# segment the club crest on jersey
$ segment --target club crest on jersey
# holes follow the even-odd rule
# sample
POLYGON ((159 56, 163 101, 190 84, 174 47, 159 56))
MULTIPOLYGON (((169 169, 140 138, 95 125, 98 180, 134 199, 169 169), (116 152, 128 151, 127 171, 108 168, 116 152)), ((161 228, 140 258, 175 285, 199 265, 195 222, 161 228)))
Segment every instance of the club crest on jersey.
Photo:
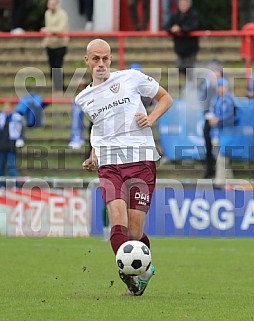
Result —
POLYGON ((110 90, 114 93, 118 93, 118 92, 120 88, 120 83, 114 83, 110 88, 110 90))

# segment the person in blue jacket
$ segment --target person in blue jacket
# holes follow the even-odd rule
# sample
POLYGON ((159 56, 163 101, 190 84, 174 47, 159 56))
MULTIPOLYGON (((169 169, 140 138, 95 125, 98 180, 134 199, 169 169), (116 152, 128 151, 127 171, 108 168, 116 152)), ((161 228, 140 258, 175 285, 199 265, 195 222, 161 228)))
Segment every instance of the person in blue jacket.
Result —
MULTIPOLYGON (((70 148, 75 149, 80 149, 85 143, 86 142, 84 132, 85 129, 84 124, 84 114, 80 107, 76 105, 74 101, 73 101, 71 105, 71 116, 70 137, 70 141, 68 145, 70 148)), ((77 91, 78 93, 84 89, 86 88, 86 87, 89 83, 85 80, 84 79, 79 83, 77 91)), ((88 148, 89 150, 89 156, 90 154, 90 145, 89 140, 88 138, 87 142, 89 146, 88 148)), ((89 129, 91 129, 91 122, 89 122, 89 129)))
POLYGON ((31 93, 33 94, 28 94, 23 96, 20 98, 16 108, 16 112, 25 117, 27 127, 43 127, 44 122, 44 118, 43 109, 49 105, 43 102, 43 98, 38 95, 31 93))
POLYGON ((218 147, 218 154, 216 164, 215 183, 219 185, 224 183, 225 179, 229 179, 233 178, 233 171, 230 162, 230 151, 227 147, 229 142, 234 138, 234 127, 236 123, 236 111, 234 99, 229 90, 229 85, 228 80, 222 77, 218 79, 217 84, 217 94, 214 98, 211 107, 211 113, 206 114, 207 119, 209 119, 209 123, 212 128, 212 136, 213 146, 218 147))
POLYGON ((252 77, 251 75, 249 82, 248 87, 247 91, 248 90, 247 96, 250 98, 254 98, 254 74, 252 74, 252 77))
POLYGON ((14 105, 8 101, 4 103, 2 112, 0 112, 0 176, 1 178, 0 183, 0 187, 4 187, 5 185, 3 177, 5 176, 5 171, 7 166, 9 176, 13 178, 17 178, 16 159, 16 142, 20 139, 22 130, 22 116, 14 111, 14 105))

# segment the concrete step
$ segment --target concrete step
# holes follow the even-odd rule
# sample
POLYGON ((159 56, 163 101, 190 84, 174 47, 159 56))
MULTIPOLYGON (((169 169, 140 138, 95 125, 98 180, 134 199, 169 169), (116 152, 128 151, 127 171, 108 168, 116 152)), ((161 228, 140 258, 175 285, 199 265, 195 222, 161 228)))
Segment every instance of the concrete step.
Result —
MULTIPOLYGON (((79 178, 85 176, 86 172, 82 169, 81 164, 85 157, 77 159, 77 166, 69 165, 68 166, 68 162, 56 162, 55 166, 47 167, 43 167, 43 163, 33 164, 33 163, 27 166, 27 164, 18 167, 19 174, 23 176, 39 175, 42 176, 49 175, 57 177, 61 176, 65 173, 65 177, 71 177, 73 178, 76 174, 79 178)), ((194 179, 202 179, 204 174, 204 168, 200 166, 193 168, 188 169, 186 168, 174 168, 174 166, 166 165, 157 167, 157 178, 165 178, 177 180, 177 179, 181 180, 194 179)), ((254 178, 254 169, 234 169, 234 177, 238 179, 247 179, 249 180, 254 178)))
MULTIPOLYGON (((150 47, 144 48, 145 47, 137 49, 138 48, 127 48, 125 51, 124 58, 127 62, 131 61, 142 60, 146 62, 153 61, 156 65, 156 60, 159 59, 159 64, 164 64, 170 61, 175 61, 175 54, 173 50, 168 48, 164 49, 159 48, 155 49, 150 47)), ((15 52, 2 52, 0 55, 0 65, 21 66, 41 66, 45 63, 47 63, 47 54, 38 50, 38 52, 34 52, 26 51, 21 54, 23 55, 18 54, 15 52)), ((210 47, 201 49, 198 54, 198 59, 202 60, 214 58, 214 55, 220 54, 220 60, 225 61, 235 61, 240 58, 240 50, 233 50, 229 47, 219 47, 214 49, 210 47)), ((73 50, 69 50, 65 57, 65 64, 73 63, 75 68, 75 63, 81 64, 85 66, 83 62, 83 52, 76 52, 73 50)), ((117 56, 116 59, 117 62, 117 56)))

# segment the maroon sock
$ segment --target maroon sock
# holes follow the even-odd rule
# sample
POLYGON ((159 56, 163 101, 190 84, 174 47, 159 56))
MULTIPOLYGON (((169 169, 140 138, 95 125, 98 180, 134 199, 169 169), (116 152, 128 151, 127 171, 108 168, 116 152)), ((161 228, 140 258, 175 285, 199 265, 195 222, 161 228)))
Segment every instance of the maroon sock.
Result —
POLYGON ((124 226, 120 225, 116 225, 112 227, 111 230, 110 236, 111 246, 115 254, 116 254, 119 247, 125 242, 129 240, 128 232, 128 228, 124 226))
POLYGON ((146 245, 147 245, 147 246, 150 250, 150 241, 146 234, 144 232, 143 235, 141 239, 139 240, 142 242, 146 245))

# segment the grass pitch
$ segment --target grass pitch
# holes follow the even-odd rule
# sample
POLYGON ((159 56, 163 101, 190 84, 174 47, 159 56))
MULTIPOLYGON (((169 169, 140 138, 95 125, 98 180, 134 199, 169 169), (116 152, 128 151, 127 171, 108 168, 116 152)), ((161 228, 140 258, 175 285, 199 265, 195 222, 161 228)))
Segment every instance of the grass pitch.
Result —
POLYGON ((128 321, 132 320, 165 321, 180 321, 184 320, 207 321, 246 321, 254 319, 254 284, 253 280, 254 260, 254 239, 217 239, 195 238, 191 239, 163 238, 151 238, 153 262, 156 268, 156 274, 152 279, 143 296, 139 297, 124 297, 125 286, 118 277, 113 253, 109 243, 102 242, 99 238, 76 238, 72 239, 56 238, 33 239, 29 238, 14 238, 0 237, 0 321, 63 321, 67 320, 76 321, 128 321))

